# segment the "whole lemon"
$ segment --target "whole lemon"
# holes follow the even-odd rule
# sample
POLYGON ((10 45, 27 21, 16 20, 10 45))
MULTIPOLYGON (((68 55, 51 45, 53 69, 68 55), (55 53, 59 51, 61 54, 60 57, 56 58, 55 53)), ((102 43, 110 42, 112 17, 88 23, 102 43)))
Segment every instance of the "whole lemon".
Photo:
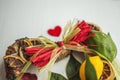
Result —
MULTIPOLYGON (((96 73, 98 80, 101 76, 103 72, 103 66, 104 68, 103 62, 100 58, 99 56, 94 56, 89 58, 92 65, 93 65, 96 72, 96 73)), ((80 71, 78 72, 80 72, 80 76, 81 80, 86 80, 85 75, 85 68, 86 60, 85 60, 80 67, 80 71)))

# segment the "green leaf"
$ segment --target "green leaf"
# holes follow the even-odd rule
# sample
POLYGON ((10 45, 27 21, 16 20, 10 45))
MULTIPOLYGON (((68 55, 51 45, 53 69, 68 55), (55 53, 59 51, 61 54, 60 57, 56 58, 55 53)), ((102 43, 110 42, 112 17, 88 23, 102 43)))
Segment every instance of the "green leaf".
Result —
POLYGON ((96 72, 94 67, 91 63, 89 59, 89 56, 86 55, 86 59, 85 72, 86 80, 98 80, 97 77, 96 72))
POLYGON ((91 30, 93 31, 91 33, 96 35, 92 37, 91 37, 87 40, 86 41, 86 45, 87 43, 88 47, 97 51, 104 56, 109 60, 112 62, 116 56, 117 52, 116 46, 111 37, 109 33, 108 35, 100 31, 91 30))
POLYGON ((66 73, 69 80, 80 80, 79 73, 80 63, 74 58, 72 54, 71 53, 70 58, 66 67, 66 73))
POLYGON ((60 74, 57 73, 53 73, 52 71, 50 80, 67 80, 65 77, 60 74))
POLYGON ((81 80, 79 76, 79 73, 77 73, 77 74, 67 80, 81 80))

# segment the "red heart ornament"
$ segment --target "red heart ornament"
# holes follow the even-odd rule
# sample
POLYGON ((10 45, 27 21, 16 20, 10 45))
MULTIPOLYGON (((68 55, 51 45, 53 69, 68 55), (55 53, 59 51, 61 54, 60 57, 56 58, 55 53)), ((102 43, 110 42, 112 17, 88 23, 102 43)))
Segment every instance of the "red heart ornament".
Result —
POLYGON ((57 26, 53 29, 49 29, 48 32, 49 35, 58 37, 61 33, 62 30, 60 26, 57 26))

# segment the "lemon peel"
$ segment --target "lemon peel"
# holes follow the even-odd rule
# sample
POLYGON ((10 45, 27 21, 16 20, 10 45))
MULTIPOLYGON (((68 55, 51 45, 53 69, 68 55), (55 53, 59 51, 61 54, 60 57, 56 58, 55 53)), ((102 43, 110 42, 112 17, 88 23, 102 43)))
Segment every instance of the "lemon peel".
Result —
MULTIPOLYGON (((100 58, 99 56, 94 56, 89 58, 92 65, 94 66, 97 76, 98 80, 100 78, 103 72, 103 66, 104 68, 103 62, 100 58)), ((80 74, 80 76, 81 80, 86 80, 85 75, 85 69, 86 59, 82 64, 80 68, 80 72, 79 70, 80 74)))

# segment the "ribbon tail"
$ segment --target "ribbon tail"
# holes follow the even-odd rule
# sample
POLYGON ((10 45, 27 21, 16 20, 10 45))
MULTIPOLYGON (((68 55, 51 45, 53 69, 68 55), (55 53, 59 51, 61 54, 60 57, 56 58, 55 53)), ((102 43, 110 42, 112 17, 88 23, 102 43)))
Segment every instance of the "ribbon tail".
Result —
POLYGON ((52 56, 50 60, 47 65, 44 66, 40 68, 39 73, 41 73, 45 70, 46 70, 50 71, 52 68, 55 62, 59 56, 59 55, 62 51, 61 48, 55 48, 53 51, 52 56), (59 52, 58 53, 58 51, 59 51, 59 52))

